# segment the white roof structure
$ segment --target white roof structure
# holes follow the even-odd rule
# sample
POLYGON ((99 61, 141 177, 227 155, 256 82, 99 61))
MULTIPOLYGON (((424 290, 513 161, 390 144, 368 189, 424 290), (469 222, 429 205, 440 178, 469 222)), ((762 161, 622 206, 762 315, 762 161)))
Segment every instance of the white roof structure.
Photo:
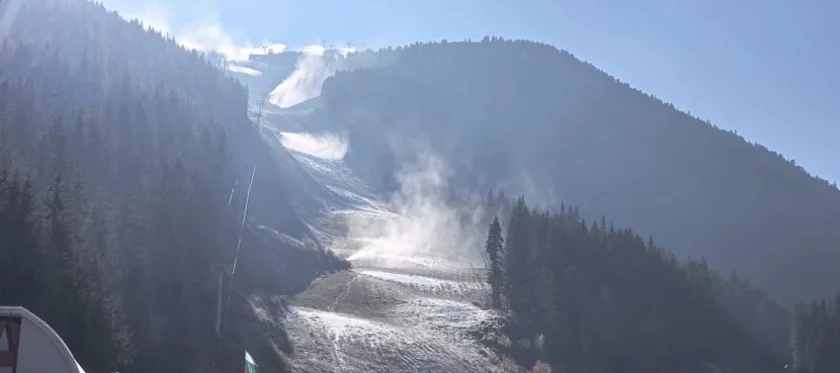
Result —
POLYGON ((14 307, 0 306, 0 373, 85 373, 61 338, 49 325, 26 309, 22 307, 14 307))

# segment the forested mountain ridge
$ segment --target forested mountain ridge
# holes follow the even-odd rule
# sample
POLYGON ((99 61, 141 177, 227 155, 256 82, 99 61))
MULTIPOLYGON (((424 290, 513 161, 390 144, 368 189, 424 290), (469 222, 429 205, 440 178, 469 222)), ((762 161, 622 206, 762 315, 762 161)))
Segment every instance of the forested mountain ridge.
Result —
MULTIPOLYGON (((538 201, 571 200, 584 208, 543 209, 493 196, 483 206, 503 218, 489 232, 507 266, 492 285, 513 320, 504 331, 514 342, 495 345, 530 366, 537 359, 550 362, 559 371, 652 371, 717 364, 742 373, 776 371, 793 355, 793 367, 812 373, 838 366, 832 354, 840 340, 840 312, 822 302, 796 308, 792 341, 786 341, 790 315, 766 293, 738 275, 719 276, 702 257, 731 262, 750 278, 760 275, 778 293, 801 299, 813 294, 836 293, 833 268, 838 195, 833 185, 812 178, 779 156, 682 113, 553 48, 541 44, 488 39, 480 43, 434 43, 350 56, 346 66, 368 66, 339 74, 326 82, 322 98, 311 106, 322 125, 349 132, 351 147, 346 163, 385 193, 395 185, 392 174, 400 163, 427 145, 456 169, 456 182, 481 190, 511 181, 516 193, 536 183, 551 186, 538 201), (614 228, 600 213, 665 239, 665 246, 697 258, 684 262, 629 229, 614 228)), ((304 215, 320 203, 319 186, 281 147, 270 148, 247 116, 248 90, 198 53, 185 51, 172 40, 84 0, 23 0, 0 52, 0 304, 23 305, 51 323, 87 371, 160 372, 208 371, 228 353, 235 357, 226 371, 241 370, 242 349, 248 349, 264 371, 286 371, 282 355, 291 352, 282 324, 285 299, 277 294, 292 294, 308 286, 314 277, 350 266, 318 245, 304 215), (218 277, 210 265, 237 262, 235 281, 225 283, 224 339, 218 344, 213 332, 218 277)), ((365 286, 330 288, 342 294, 327 299, 327 312, 365 286)), ((322 345, 339 360, 338 342, 355 339, 335 332, 322 345)), ((385 308, 378 297, 360 299, 366 308, 385 308)))
MULTIPOLYGON (((255 307, 270 307, 265 312, 279 316, 284 309, 269 296, 294 293, 306 287, 315 276, 348 266, 319 246, 286 194, 289 185, 278 168, 278 151, 267 146, 247 116, 248 91, 196 52, 187 52, 170 39, 126 21, 97 4, 81 0, 21 1, 0 49, 0 305, 22 305, 51 323, 87 371, 154 371, 183 372, 209 368, 222 353, 213 333, 218 275, 211 272, 211 264, 238 262, 233 282, 225 281, 226 308, 223 340, 231 342, 239 365, 245 347, 267 368, 283 369, 276 348, 289 348, 278 325, 256 314, 255 307)), ((8 11, 4 0, 0 12, 8 11)))
MULTIPOLYGON (((348 132, 353 146, 347 156, 348 163, 366 169, 371 159, 380 163, 374 175, 394 171, 388 160, 403 156, 391 145, 421 142, 444 157, 456 171, 460 182, 485 189, 528 176, 518 190, 542 201, 571 200, 596 218, 602 214, 613 217, 615 221, 656 237, 680 256, 705 256, 713 268, 735 269, 786 302, 834 294, 839 275, 834 269, 840 262, 840 193, 834 184, 811 176, 800 167, 776 153, 683 112, 616 79, 564 51, 539 43, 488 38, 480 42, 423 43, 376 52, 387 65, 338 73, 324 83, 321 99, 335 127, 348 132), (542 184, 541 197, 526 187, 542 184)), ((388 188, 391 176, 380 183, 388 188)))

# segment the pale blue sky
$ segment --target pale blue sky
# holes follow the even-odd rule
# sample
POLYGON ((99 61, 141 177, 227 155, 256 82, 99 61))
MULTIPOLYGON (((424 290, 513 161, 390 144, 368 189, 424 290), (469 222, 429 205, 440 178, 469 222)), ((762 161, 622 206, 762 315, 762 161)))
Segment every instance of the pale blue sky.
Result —
POLYGON ((825 179, 840 181, 840 43, 840 1, 834 0, 516 0, 365 0, 148 0, 104 0, 107 6, 162 23, 176 36, 198 27, 214 26, 212 34, 243 45, 248 42, 258 45, 264 40, 298 47, 324 40, 338 45, 348 41, 357 46, 370 47, 411 43, 415 41, 478 39, 488 34, 547 42, 567 50, 611 74, 723 128, 736 130, 749 140, 765 144, 825 179))

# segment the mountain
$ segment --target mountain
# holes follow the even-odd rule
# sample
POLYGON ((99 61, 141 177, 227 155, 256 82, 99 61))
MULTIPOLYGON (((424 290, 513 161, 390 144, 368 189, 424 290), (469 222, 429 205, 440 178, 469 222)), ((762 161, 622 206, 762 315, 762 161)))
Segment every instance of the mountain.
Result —
POLYGON ((502 188, 511 193, 523 193, 540 203, 554 205, 562 199, 576 204, 593 219, 605 215, 644 234, 651 234, 680 256, 705 257, 712 267, 725 271, 735 269, 786 302, 834 294, 840 275, 833 269, 840 265, 840 195, 836 186, 808 174, 792 160, 676 109, 673 105, 639 91, 565 52, 541 43, 488 38, 478 42, 422 43, 377 51, 381 65, 339 72, 325 81, 319 103, 331 129, 346 134, 352 145, 346 160, 353 169, 383 191, 394 187, 398 164, 419 149, 437 154, 452 168, 458 185, 478 190, 502 188))
POLYGON ((687 115, 546 44, 488 38, 481 42, 433 43, 348 54, 341 51, 266 53, 241 62, 184 50, 172 39, 85 0, 5 0, 0 7, 0 304, 22 305, 42 317, 59 332, 83 367, 91 371, 241 371, 245 349, 263 371, 332 372, 488 372, 512 360, 538 371, 641 371, 782 371, 791 354, 798 369, 835 367, 831 352, 837 345, 837 311, 823 302, 797 308, 790 347, 787 330, 792 315, 765 292, 743 279, 743 273, 790 300, 830 293, 836 256, 838 190, 771 152, 687 115), (480 268, 483 229, 493 220, 487 241, 491 277, 480 268), (537 206, 485 192, 490 189, 527 195, 537 206), (221 339, 215 335, 218 295, 222 295, 221 339), (710 269, 706 257, 715 267, 739 269, 727 278, 710 269), (682 262, 645 235, 684 256, 702 257, 682 262), (636 230, 614 228, 603 215, 636 230), (233 266, 227 276, 219 276, 218 264, 233 266))
MULTIPOLYGON (((475 195, 460 195, 447 190, 448 175, 432 158, 413 166, 410 160, 400 166, 399 190, 389 195, 370 190, 340 155, 357 144, 328 133, 330 124, 323 114, 317 99, 288 109, 265 109, 264 133, 280 133, 266 138, 289 150, 312 178, 309 194, 316 193, 320 184, 336 194, 320 216, 346 228, 329 231, 327 240, 347 254, 353 270, 320 277, 306 290, 289 299, 290 311, 284 323, 295 352, 287 360, 295 372, 493 372, 511 358, 524 367, 551 365, 559 371, 641 372, 653 371, 716 372, 715 366, 738 372, 782 372, 791 352, 788 347, 790 314, 763 291, 736 274, 726 277, 711 271, 703 258, 684 262, 627 229, 615 228, 604 219, 599 222, 583 220, 579 208, 562 206, 553 212, 529 207, 520 199, 515 203, 493 192, 477 203, 475 195), (486 242, 502 242, 502 280, 488 281, 506 301, 487 302, 487 289, 479 280, 484 272, 472 269, 498 259, 483 260, 476 258, 483 239, 483 225, 499 215, 496 236, 506 235, 486 242)), ((808 331, 809 340, 819 333, 808 331)))
MULTIPOLYGON (((506 198, 491 193, 485 204, 476 204, 475 191, 499 184, 470 183, 498 168, 499 161, 468 174, 461 168, 450 174, 443 163, 458 163, 421 139, 458 148, 457 140, 470 145, 463 137, 449 136, 470 115, 454 111, 463 103, 408 78, 384 73, 390 66, 387 49, 376 65, 346 69, 370 79, 382 77, 373 88, 368 80, 328 98, 329 83, 342 76, 328 80, 323 96, 288 108, 265 107, 261 118, 266 140, 289 150, 312 178, 309 195, 323 184, 336 195, 321 215, 346 225, 346 230, 332 230, 330 241, 347 253, 354 270, 320 278, 310 288, 290 299, 290 311, 285 324, 296 353, 288 358, 295 372, 390 372, 487 372, 503 366, 509 357, 523 367, 552 366, 559 371, 613 371, 762 372, 783 371, 791 353, 788 347, 790 314, 766 293, 738 275, 722 276, 710 269, 705 259, 682 261, 631 231, 582 218, 586 210, 561 206, 554 210, 529 207, 517 200, 513 215, 509 207, 494 211, 493 205, 512 205, 506 198), (486 288, 473 279, 482 277, 470 270, 484 237, 471 231, 477 223, 479 230, 496 215, 500 217, 505 256, 501 280, 487 281, 505 301, 487 302, 486 288), (364 104, 396 108, 383 114, 383 129, 366 127, 379 113, 368 113, 369 106, 349 104, 338 112, 328 99, 363 98, 381 92, 364 104), (391 99, 405 93, 419 98, 419 92, 430 95, 420 104, 391 99), (445 119, 449 127, 428 135, 426 126, 445 119), (414 123, 406 112, 423 117, 414 123)), ((524 173, 515 173, 508 179, 524 190, 529 181, 524 173)), ((306 69, 306 55, 290 78, 306 69)), ((352 65, 356 56, 349 55, 346 63, 352 65)))
POLYGON ((0 2, 3 31, 0 52, 0 304, 22 305, 45 320, 61 335, 82 366, 89 371, 192 371, 227 362, 227 355, 241 365, 242 349, 247 349, 268 369, 283 370, 279 351, 290 348, 277 319, 285 312, 284 302, 277 297, 304 290, 315 277, 349 266, 323 248, 300 212, 308 200, 291 200, 295 187, 284 174, 295 165, 288 153, 268 145, 248 116, 248 90, 201 54, 184 50, 172 39, 123 19, 101 5, 81 0, 39 0, 0 2), (235 271, 223 281, 224 311, 221 344, 214 336, 219 275, 211 270, 214 264, 234 265, 235 271))

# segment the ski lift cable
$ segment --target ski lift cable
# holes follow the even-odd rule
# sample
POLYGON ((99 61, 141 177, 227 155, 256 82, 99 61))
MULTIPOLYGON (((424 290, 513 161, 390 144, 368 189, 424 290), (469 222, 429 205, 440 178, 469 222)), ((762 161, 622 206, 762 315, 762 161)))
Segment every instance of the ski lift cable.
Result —
POLYGON ((254 180, 256 167, 254 164, 252 171, 252 173, 248 189, 247 189, 245 205, 240 226, 239 237, 233 264, 231 269, 229 285, 227 297, 224 308, 224 313, 222 319, 222 325, 226 324, 225 323, 229 308, 233 285, 235 278, 236 269, 238 261, 238 257, 240 252, 245 221, 246 221, 252 187, 254 180))

